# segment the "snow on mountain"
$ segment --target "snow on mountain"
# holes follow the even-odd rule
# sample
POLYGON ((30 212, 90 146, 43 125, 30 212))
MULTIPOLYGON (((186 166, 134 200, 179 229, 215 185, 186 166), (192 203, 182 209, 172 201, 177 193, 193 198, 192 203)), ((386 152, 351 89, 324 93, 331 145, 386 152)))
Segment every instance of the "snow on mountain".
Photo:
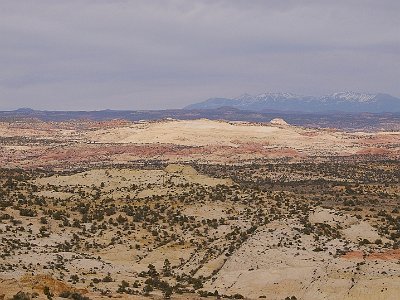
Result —
POLYGON ((319 97, 313 96, 304 96, 291 93, 264 93, 256 95, 244 94, 238 97, 232 99, 226 98, 212 98, 205 101, 187 106, 186 109, 213 109, 223 107, 231 107, 244 110, 255 111, 277 110, 288 111, 298 111, 313 112, 332 111, 355 112, 400 112, 400 99, 386 94, 359 93, 350 91, 346 92, 338 92, 328 95, 319 97))
POLYGON ((329 99, 333 99, 350 101, 363 102, 370 102, 372 101, 376 98, 378 94, 360 93, 353 92, 349 91, 351 92, 340 92, 334 93, 331 95, 326 97, 329 99))
POLYGON ((247 93, 240 96, 234 99, 241 101, 253 102, 256 101, 275 101, 287 99, 296 99, 303 98, 303 96, 298 95, 291 93, 275 93, 269 92, 271 93, 264 93, 253 96, 247 93))

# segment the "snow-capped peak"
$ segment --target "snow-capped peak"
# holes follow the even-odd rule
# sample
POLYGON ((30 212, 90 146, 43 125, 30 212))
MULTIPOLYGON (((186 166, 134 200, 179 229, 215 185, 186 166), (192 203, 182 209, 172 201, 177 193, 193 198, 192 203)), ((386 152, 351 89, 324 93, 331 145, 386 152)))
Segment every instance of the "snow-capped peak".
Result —
POLYGON ((283 99, 298 98, 299 98, 299 96, 292 93, 280 92, 276 93, 274 92, 270 92, 268 93, 263 93, 256 96, 256 98, 262 99, 263 98, 283 99))
POLYGON ((275 100, 296 99, 302 98, 303 97, 292 93, 280 92, 265 92, 267 93, 263 93, 253 96, 251 95, 246 93, 234 99, 237 100, 249 102, 260 101, 270 100, 274 101, 275 100))
POLYGON ((369 93, 361 93, 348 91, 346 92, 337 92, 329 95, 321 96, 301 96, 291 93, 280 93, 272 92, 259 94, 254 96, 249 94, 244 94, 236 98, 218 98, 210 99, 206 101, 189 106, 188 108, 194 109, 228 107, 252 111, 274 110, 287 111, 302 111, 313 112, 334 111, 357 112, 395 112, 400 111, 400 99, 384 93, 375 94, 369 93))
POLYGON ((376 98, 377 94, 365 93, 360 93, 348 91, 344 92, 337 92, 327 97, 340 100, 352 101, 361 102, 370 102, 376 98))

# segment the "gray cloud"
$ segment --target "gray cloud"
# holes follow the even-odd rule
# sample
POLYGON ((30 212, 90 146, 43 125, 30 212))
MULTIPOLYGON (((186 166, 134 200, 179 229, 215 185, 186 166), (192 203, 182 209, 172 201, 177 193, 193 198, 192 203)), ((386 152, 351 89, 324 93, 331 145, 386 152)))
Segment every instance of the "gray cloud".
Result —
POLYGON ((13 109, 19 107, 31 107, 39 109, 137 109, 178 107, 213 96, 236 96, 244 92, 285 91, 317 95, 338 90, 351 90, 373 92, 383 91, 400 97, 400 36, 399 1, 346 0, 338 1, 313 1, 171 0, 116 1, 72 0, 53 1, 49 0, 22 1, 2 0, 0 6, 0 109, 13 109))

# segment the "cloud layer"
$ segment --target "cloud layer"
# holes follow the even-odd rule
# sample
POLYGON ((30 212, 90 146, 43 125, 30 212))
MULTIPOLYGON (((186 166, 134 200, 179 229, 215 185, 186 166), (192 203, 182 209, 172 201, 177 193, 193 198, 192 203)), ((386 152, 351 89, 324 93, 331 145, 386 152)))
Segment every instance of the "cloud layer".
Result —
POLYGON ((20 107, 32 107, 38 109, 153 109, 178 107, 214 96, 233 97, 245 92, 286 91, 304 94, 322 94, 340 90, 349 90, 373 92, 386 92, 400 97, 400 34, 399 1, 342 0, 336 1, 311 1, 171 0, 116 1, 96 0, 45 0, 25 1, 3 0, 0 4, 0 109, 14 109, 20 107))

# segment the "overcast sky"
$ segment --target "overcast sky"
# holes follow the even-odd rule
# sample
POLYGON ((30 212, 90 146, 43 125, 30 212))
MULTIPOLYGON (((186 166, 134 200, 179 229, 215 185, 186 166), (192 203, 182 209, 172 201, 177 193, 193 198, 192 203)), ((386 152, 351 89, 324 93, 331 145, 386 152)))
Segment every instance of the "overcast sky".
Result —
POLYGON ((400 0, 337 0, 333 1, 247 0, 145 0, 141 1, 107 0, 0 0, 0 110, 28 107, 39 109, 73 110, 86 109, 147 109, 176 108, 212 97, 234 97, 246 92, 251 94, 284 91, 310 95, 318 95, 345 90, 375 92, 385 92, 400 97, 400 0))

